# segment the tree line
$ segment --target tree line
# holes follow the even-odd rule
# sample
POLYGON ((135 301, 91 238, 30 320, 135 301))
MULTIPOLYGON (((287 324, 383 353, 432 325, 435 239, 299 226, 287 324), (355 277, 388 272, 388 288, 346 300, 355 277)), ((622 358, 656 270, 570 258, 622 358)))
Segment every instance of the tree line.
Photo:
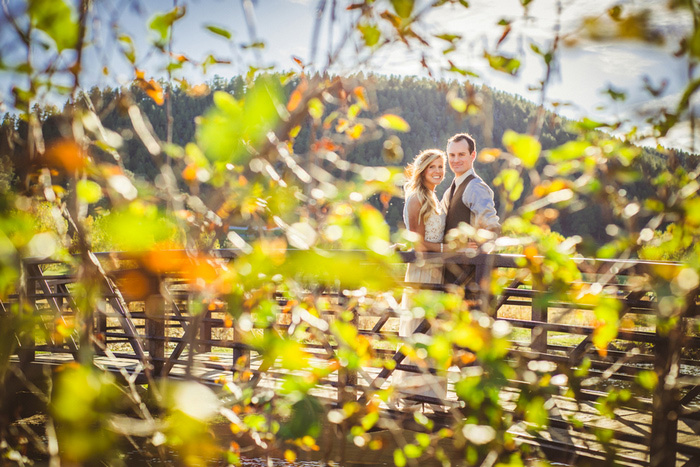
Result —
MULTIPOLYGON (((504 151, 503 136, 509 129, 522 134, 537 131, 543 152, 581 138, 582 126, 589 125, 592 132, 601 132, 602 125, 570 121, 551 112, 541 112, 538 105, 522 97, 466 81, 449 81, 415 77, 358 73, 341 79, 352 84, 368 105, 357 110, 359 122, 389 113, 401 116, 410 127, 410 131, 390 135, 388 140, 382 132, 349 135, 345 145, 330 147, 348 162, 369 166, 405 166, 422 150, 434 147, 444 149, 446 140, 455 133, 468 132, 476 138, 478 150, 489 147, 504 151), (539 117, 541 124, 533 130, 539 117)), ((60 133, 53 128, 61 125, 61 116, 78 108, 91 108, 99 116, 104 127, 121 135, 125 146, 120 152, 123 169, 135 177, 151 181, 159 174, 159 162, 134 133, 126 108, 133 102, 139 107, 156 136, 165 142, 168 122, 166 110, 135 82, 129 89, 95 87, 82 93, 77 103, 65 103, 64 108, 48 107, 34 109, 43 125, 45 139, 60 133)), ((212 95, 216 91, 224 91, 238 98, 242 97, 250 83, 242 75, 227 79, 217 76, 195 92, 161 82, 164 92, 169 94, 172 111, 172 142, 181 147, 194 140, 197 120, 213 103, 212 95)), ((0 125, 0 189, 22 191, 22 182, 36 168, 28 159, 21 141, 26 141, 27 123, 8 112, 0 125)), ((596 243, 610 240, 605 226, 618 220, 610 218, 601 223, 601 212, 592 194, 588 203, 578 204, 562 212, 551 228, 566 236, 579 235, 596 243)), ((654 193, 653 179, 669 163, 691 168, 696 156, 679 151, 671 151, 672 161, 664 153, 644 147, 636 161, 641 164, 642 177, 630 175, 627 189, 632 198, 642 202, 654 193)), ((310 154, 311 145, 318 142, 324 129, 309 119, 308 124, 301 125, 293 143, 294 153, 301 155, 310 154)), ((376 196, 370 201, 382 211, 393 232, 402 226, 403 198, 394 196, 387 200, 376 196)), ((501 167, 497 160, 491 163, 475 163, 476 171, 496 192, 497 209, 503 214, 502 197, 493 182, 501 167)), ((299 84, 299 77, 291 77, 283 88, 288 97, 299 84)), ((347 112, 330 101, 324 107, 324 117, 338 111, 347 112)), ((110 155, 97 148, 90 148, 95 159, 111 159, 110 155)), ((448 185, 450 173, 437 191, 440 197, 448 185)), ((541 159, 536 170, 544 170, 546 162, 541 159)), ((525 193, 531 188, 529 179, 525 179, 525 193)), ((512 208, 517 209, 525 200, 519 199, 512 208)), ((348 175, 336 172, 332 175, 341 178, 348 175)), ((180 174, 184 167, 174 173, 180 174)))

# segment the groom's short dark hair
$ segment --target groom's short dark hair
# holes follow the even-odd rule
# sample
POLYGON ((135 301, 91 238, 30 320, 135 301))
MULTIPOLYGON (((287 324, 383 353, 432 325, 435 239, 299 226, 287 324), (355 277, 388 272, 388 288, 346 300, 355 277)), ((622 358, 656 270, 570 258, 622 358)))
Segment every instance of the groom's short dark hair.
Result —
POLYGON ((476 148, 475 140, 472 136, 466 133, 458 133, 448 139, 447 144, 448 145, 453 142, 466 141, 468 142, 470 153, 474 152, 476 148))

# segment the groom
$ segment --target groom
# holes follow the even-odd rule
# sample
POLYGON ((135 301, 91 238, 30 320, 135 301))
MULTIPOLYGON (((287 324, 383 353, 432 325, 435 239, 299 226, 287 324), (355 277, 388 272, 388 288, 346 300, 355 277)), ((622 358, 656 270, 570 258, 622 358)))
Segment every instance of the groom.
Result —
MULTIPOLYGON (((477 229, 486 229, 497 233, 500 229, 499 218, 496 212, 494 201, 494 194, 490 187, 474 172, 473 166, 476 155, 476 147, 474 139, 466 133, 458 133, 448 140, 446 149, 450 168, 455 173, 455 178, 444 194, 442 200, 443 207, 446 212, 445 229, 445 234, 463 222, 467 223, 477 229)), ((445 265, 444 283, 462 285, 466 278, 464 268, 458 265, 449 263, 445 265)))

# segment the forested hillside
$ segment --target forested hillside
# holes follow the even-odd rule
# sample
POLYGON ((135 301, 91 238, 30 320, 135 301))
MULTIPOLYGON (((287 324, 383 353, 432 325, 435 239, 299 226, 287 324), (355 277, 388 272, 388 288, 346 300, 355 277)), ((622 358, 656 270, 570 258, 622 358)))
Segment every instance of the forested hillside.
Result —
MULTIPOLYGON (((478 148, 491 147, 503 149, 502 138, 507 129, 522 133, 533 132, 538 106, 520 97, 480 86, 463 83, 439 81, 423 78, 357 74, 342 79, 352 83, 368 104, 367 109, 358 109, 358 121, 388 113, 399 115, 410 125, 410 131, 390 136, 397 144, 386 149, 384 135, 380 132, 349 136, 345 145, 333 148, 343 159, 365 165, 388 165, 403 166, 423 149, 435 147, 444 149, 446 140, 456 132, 469 132, 475 136, 478 148), (467 106, 459 112, 448 102, 456 96, 467 106)), ((126 146, 121 150, 123 167, 135 176, 151 180, 158 174, 158 160, 151 155, 141 140, 132 133, 132 125, 126 111, 131 99, 135 98, 159 138, 166 142, 166 105, 160 105, 135 84, 128 93, 118 89, 91 89, 80 104, 92 107, 101 118, 104 126, 121 134, 126 146)), ((239 98, 246 90, 246 78, 238 76, 228 80, 216 76, 206 87, 185 90, 174 88, 171 95, 173 123, 172 143, 182 146, 194 139, 197 118, 211 106, 213 91, 223 90, 239 98)), ((552 227, 567 235, 578 234, 599 241, 606 239, 605 225, 617 221, 613 218, 601 221, 594 196, 588 205, 577 205, 574 212, 565 212, 552 227)), ((33 170, 23 158, 24 149, 12 142, 26 132, 26 125, 7 114, 2 123, 1 154, 11 154, 9 159, 0 160, 3 171, 0 188, 9 187, 13 176, 33 170)), ((547 112, 537 129, 543 150, 553 149, 577 137, 566 129, 573 123, 547 112)), ((659 153, 645 148, 642 158, 644 179, 630 180, 629 192, 639 199, 644 199, 652 192, 651 181, 665 161, 659 153)), ((309 117, 308 124, 302 125, 294 143, 294 151, 303 157, 316 137, 313 131, 321 132, 321 128, 314 128, 309 117)), ((394 198, 384 207, 375 199, 375 204, 383 210, 392 229, 401 226, 402 199, 394 198)), ((476 163, 477 172, 491 185, 501 166, 497 160, 490 164, 476 163)), ((60 122, 60 109, 37 109, 42 120, 49 126, 60 122)), ((334 112, 333 100, 327 100, 324 117, 334 112)), ((290 79, 285 87, 289 95, 299 82, 290 79)), ((677 158, 681 163, 692 164, 690 156, 680 153, 677 158)), ((450 173, 438 190, 440 196, 449 183, 450 173)), ((500 203, 498 187, 494 187, 497 197, 497 208, 500 203)), ((537 170, 542 170, 546 162, 543 158, 537 170)), ((108 157, 104 154, 92 154, 95 158, 108 157)), ((333 125, 340 125, 340 120, 333 120, 333 125)), ((593 124, 590 131, 598 131, 593 124)), ((50 127, 45 133, 51 135, 50 127)))

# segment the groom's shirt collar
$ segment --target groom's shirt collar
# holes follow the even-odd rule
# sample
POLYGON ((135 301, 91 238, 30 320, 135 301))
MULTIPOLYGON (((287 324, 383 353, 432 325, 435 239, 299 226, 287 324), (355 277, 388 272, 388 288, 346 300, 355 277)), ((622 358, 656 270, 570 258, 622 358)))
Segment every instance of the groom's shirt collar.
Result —
POLYGON ((476 175, 474 169, 472 168, 460 176, 455 178, 454 182, 457 187, 458 187, 465 181, 468 176, 472 174, 476 175))

